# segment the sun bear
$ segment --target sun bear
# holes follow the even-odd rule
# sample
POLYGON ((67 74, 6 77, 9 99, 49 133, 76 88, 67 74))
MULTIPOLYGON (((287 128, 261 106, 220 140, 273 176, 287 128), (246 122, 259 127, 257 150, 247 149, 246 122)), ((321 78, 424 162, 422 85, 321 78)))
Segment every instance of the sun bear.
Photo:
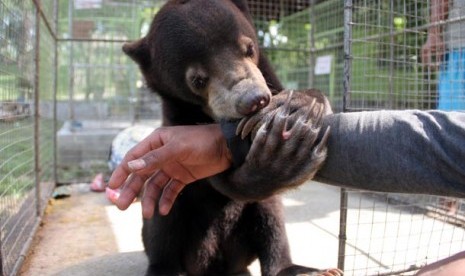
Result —
POLYGON ((255 30, 246 2, 229 0, 173 0, 167 2, 156 15, 146 36, 137 41, 123 45, 123 51, 137 62, 149 88, 161 96, 163 109, 163 126, 204 124, 222 121, 236 121, 246 117, 238 129, 244 135, 253 132, 255 136, 266 137, 258 147, 254 138, 252 147, 244 162, 220 175, 188 185, 179 196, 168 216, 155 215, 152 219, 144 220, 142 235, 145 250, 149 260, 147 275, 232 275, 248 273, 247 266, 258 257, 263 275, 294 275, 299 273, 318 274, 320 270, 293 265, 290 256, 284 224, 282 205, 278 193, 301 183, 316 172, 325 157, 324 138, 317 141, 317 133, 311 124, 330 111, 328 102, 322 94, 314 90, 309 93, 280 92, 283 88, 264 55, 260 52, 255 30), (313 150, 299 150, 292 147, 293 139, 301 139, 309 138, 308 148, 313 150), (292 134, 300 132, 308 136, 302 137, 292 134), (294 118, 307 117, 305 122, 294 118), (266 127, 260 120, 268 121, 266 127), (312 153, 310 162, 308 153, 312 153))

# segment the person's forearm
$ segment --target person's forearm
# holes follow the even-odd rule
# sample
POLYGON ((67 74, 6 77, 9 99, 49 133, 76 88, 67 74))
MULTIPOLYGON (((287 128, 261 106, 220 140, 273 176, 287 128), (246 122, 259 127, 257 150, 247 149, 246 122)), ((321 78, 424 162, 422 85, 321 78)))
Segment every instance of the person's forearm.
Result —
POLYGON ((328 156, 324 166, 316 176, 316 180, 326 183, 360 189, 365 189, 377 191, 411 193, 421 193, 461 197, 465 197, 465 113, 448 113, 437 111, 424 112, 420 111, 377 111, 375 112, 366 112, 335 114, 326 117, 325 124, 331 126, 331 133, 328 144, 328 156))

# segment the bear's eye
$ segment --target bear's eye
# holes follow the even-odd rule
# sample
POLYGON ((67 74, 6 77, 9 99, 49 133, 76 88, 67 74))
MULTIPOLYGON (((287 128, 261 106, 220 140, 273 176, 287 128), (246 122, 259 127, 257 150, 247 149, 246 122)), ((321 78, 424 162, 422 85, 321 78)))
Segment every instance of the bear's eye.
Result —
POLYGON ((255 51, 254 46, 251 42, 251 44, 248 44, 245 55, 247 56, 245 57, 250 57, 250 58, 254 56, 255 55, 255 51))
POLYGON ((192 86, 196 89, 204 89, 206 86, 208 82, 208 78, 207 77, 195 76, 193 78, 192 76, 191 82, 192 86))

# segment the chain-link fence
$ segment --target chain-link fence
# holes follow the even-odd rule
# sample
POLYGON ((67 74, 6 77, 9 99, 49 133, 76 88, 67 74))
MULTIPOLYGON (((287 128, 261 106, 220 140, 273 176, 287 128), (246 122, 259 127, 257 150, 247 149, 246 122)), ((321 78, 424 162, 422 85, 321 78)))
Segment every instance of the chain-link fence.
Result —
POLYGON ((106 168, 111 139, 122 128, 142 119, 158 117, 157 99, 147 92, 140 80, 136 66, 121 51, 122 42, 132 40, 140 36, 140 31, 149 21, 158 6, 151 1, 120 0, 116 1, 88 0, 0 0, 0 235, 0 270, 3 275, 13 275, 18 272, 51 192, 57 182, 65 182, 92 178, 92 165, 97 163, 106 168))
POLYGON ((0 240, 2 261, 1 268, 3 274, 10 274, 16 272, 24 256, 24 249, 31 240, 31 234, 38 225, 40 216, 54 183, 54 173, 55 163, 54 150, 55 124, 52 105, 52 117, 39 117, 40 103, 54 100, 55 84, 54 64, 56 60, 55 50, 56 42, 53 38, 52 29, 48 29, 32 1, 0 1, 0 142, 0 240))
MULTIPOLYGON (((465 110, 465 60, 461 54, 465 46, 465 3, 461 1, 451 1, 447 4, 439 6, 446 1, 420 1, 398 0, 386 1, 354 0, 344 2, 344 12, 339 15, 344 18, 344 38, 343 42, 344 74, 342 81, 344 85, 343 106, 344 111, 383 109, 424 109, 465 110)), ((463 200, 443 197, 369 193, 361 191, 342 191, 342 211, 341 236, 347 239, 341 244, 339 265, 344 266, 347 275, 410 275, 422 266, 461 251, 465 248, 464 213, 463 200)))
MULTIPOLYGON (((165 1, 131 0, 0 0, 0 246, 1 272, 6 275, 14 274, 20 265, 55 182, 72 182, 91 179, 95 170, 105 170, 111 141, 119 130, 136 122, 159 119, 159 100, 146 89, 136 65, 121 52, 121 45, 146 33, 152 17, 165 1)), ((447 104, 464 102, 462 85, 465 77, 448 78, 439 72, 450 65, 457 54, 449 51, 442 55, 432 53, 432 61, 426 64, 421 59, 421 50, 428 38, 429 31, 443 30, 454 49, 463 47, 464 5, 452 4, 447 15, 431 20, 431 1, 403 0, 380 1, 362 0, 275 0, 271 1, 249 0, 249 5, 256 25, 261 48, 268 56, 285 87, 295 89, 313 87, 320 89, 329 97, 336 111, 419 108, 423 109, 440 108, 441 99, 447 104), (453 92, 440 96, 442 90, 453 92)), ((414 271, 420 266, 462 250, 465 246, 464 230, 465 212, 462 200, 427 196, 409 196, 343 190, 341 197, 341 233, 338 265, 345 268, 346 275, 395 275, 414 271)), ((464 73, 463 65, 455 70, 464 73)))
MULTIPOLYGON (((346 1, 329 0, 325 1, 282 1, 266 4, 259 1, 249 1, 263 46, 285 87, 290 88, 315 87, 325 92, 336 111, 352 111, 386 109, 431 109, 440 108, 441 97, 439 91, 450 91, 441 98, 447 110, 464 109, 465 58, 459 54, 454 75, 441 84, 441 72, 452 65, 450 53, 431 53, 430 60, 423 53, 428 37, 428 32, 438 26, 444 33, 444 39, 451 39, 455 49, 465 48, 465 4, 449 1, 449 11, 453 17, 442 14, 433 23, 431 13, 431 2, 404 0, 380 1, 362 0, 346 1)), ((459 199, 429 196, 418 196, 349 190, 343 189, 341 193, 341 222, 338 266, 345 269, 345 275, 410 275, 424 265, 459 252, 465 248, 464 201, 459 199)))
POLYGON ((107 162, 111 141, 118 132, 123 128, 146 119, 154 120, 159 118, 160 109, 157 97, 146 89, 135 63, 122 53, 121 48, 123 43, 140 37, 147 28, 153 15, 165 1, 124 0, 100 1, 73 0, 75 1, 59 1, 58 20, 59 61, 57 74, 58 82, 57 108, 58 118, 66 122, 58 131, 58 180, 63 183, 89 180, 95 172, 108 171, 107 162))

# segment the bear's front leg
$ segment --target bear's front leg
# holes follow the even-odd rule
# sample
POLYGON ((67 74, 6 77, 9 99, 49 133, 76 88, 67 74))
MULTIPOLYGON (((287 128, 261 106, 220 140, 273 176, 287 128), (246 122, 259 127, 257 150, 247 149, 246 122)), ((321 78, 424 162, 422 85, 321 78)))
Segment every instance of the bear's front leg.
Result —
POLYGON ((182 211, 179 207, 179 202, 177 202, 168 216, 161 216, 157 214, 149 219, 144 219, 143 223, 142 234, 143 242, 149 265, 145 275, 150 276, 166 275, 177 276, 185 275, 185 267, 183 263, 182 253, 186 242, 186 234, 190 234, 186 230, 185 221, 182 217, 182 211))
POLYGON ((269 198, 256 203, 252 203, 248 204, 245 212, 244 219, 239 227, 245 227, 248 233, 246 242, 257 255, 260 262, 261 272, 261 276, 295 276, 299 275, 318 276, 342 276, 343 272, 337 269, 322 270, 314 268, 297 265, 292 263, 285 226, 282 202, 280 196, 273 196, 269 198), (254 227, 249 227, 253 221, 254 227))
POLYGON ((326 144, 329 134, 329 129, 321 130, 322 117, 330 112, 330 108, 321 94, 313 93, 308 94, 301 92, 296 93, 288 92, 283 92, 273 97, 271 105, 257 114, 241 122, 238 128, 238 133, 247 135, 254 132, 252 144, 243 164, 213 178, 212 182, 215 188, 231 198, 238 200, 254 201, 263 199, 299 185, 312 178, 321 167, 326 157, 326 144))

